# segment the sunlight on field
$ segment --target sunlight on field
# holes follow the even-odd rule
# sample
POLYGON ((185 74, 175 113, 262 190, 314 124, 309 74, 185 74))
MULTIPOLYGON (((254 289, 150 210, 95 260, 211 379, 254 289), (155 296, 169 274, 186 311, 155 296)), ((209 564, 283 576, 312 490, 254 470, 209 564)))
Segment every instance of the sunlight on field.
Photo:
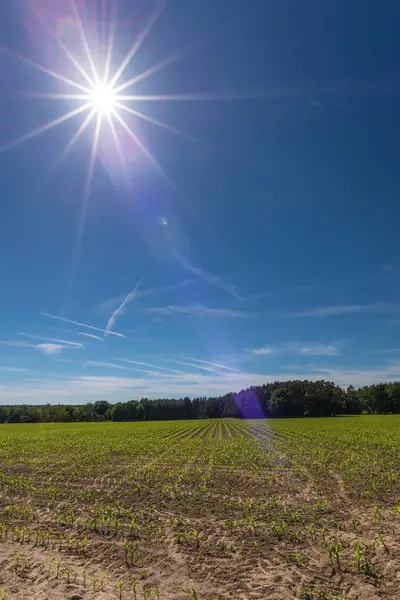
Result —
POLYGON ((399 553, 397 541, 400 530, 400 416, 252 421, 227 420, 132 423, 0 425, 0 522, 1 598, 132 600, 290 599, 398 598, 399 553))

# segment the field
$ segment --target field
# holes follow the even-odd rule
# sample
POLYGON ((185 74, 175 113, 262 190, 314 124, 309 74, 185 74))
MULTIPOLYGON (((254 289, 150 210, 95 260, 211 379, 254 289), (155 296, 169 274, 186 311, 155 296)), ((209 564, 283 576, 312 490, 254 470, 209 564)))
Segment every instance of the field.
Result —
POLYGON ((400 416, 365 416, 324 419, 296 419, 244 422, 231 420, 130 423, 19 425, 0 425, 0 599, 61 600, 223 600, 287 600, 296 598, 306 600, 400 598, 400 416))

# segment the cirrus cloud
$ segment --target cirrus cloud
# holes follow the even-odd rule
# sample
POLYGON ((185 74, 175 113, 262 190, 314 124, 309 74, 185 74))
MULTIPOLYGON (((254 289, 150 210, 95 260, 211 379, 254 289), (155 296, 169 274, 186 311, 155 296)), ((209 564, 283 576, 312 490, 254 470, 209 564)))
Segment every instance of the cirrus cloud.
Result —
POLYGON ((171 305, 159 307, 152 307, 145 309, 145 312, 159 316, 178 315, 185 315, 199 317, 214 317, 231 319, 238 318, 247 318, 253 316, 248 311, 238 310, 228 308, 210 307, 200 304, 183 306, 181 305, 171 305))

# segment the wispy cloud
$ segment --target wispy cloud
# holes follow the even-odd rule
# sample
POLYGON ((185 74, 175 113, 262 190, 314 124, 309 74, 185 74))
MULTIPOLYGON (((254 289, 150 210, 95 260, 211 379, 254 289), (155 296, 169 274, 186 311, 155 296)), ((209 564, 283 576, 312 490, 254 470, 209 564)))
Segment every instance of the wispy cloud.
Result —
POLYGON ((337 279, 333 279, 311 283, 293 285, 280 288, 270 289, 272 290, 251 294, 243 298, 245 300, 256 300, 279 295, 288 295, 315 290, 321 290, 325 288, 339 288, 378 284, 390 283, 398 279, 399 269, 389 264, 380 266, 380 275, 364 278, 337 279))
MULTIPOLYGON (((253 385, 260 385, 270 382, 288 380, 288 373, 280 370, 261 373, 250 372, 236 373, 191 372, 184 375, 166 373, 155 376, 151 374, 134 377, 124 375, 129 371, 121 371, 122 377, 106 373, 99 375, 92 375, 36 379, 25 379, 17 384, 0 383, 0 402, 5 403, 82 403, 96 400, 100 397, 113 402, 143 397, 156 398, 162 397, 205 396, 218 395, 240 390, 253 385)), ((319 367, 306 366, 290 373, 290 379, 305 379, 312 380, 327 379, 345 387, 349 385, 359 386, 372 384, 381 381, 392 381, 400 379, 400 362, 374 369, 363 369, 319 367)), ((103 367, 105 371, 109 367, 103 367)), ((116 367, 110 367, 113 371, 116 367)))
MULTIPOLYGON (((46 317, 66 323, 68 323, 80 327, 86 328, 91 330, 100 332, 104 334, 104 329, 72 320, 68 319, 58 316, 42 311, 41 310, 41 314, 46 317)), ((108 334, 123 338, 127 337, 121 333, 113 331, 109 331, 108 334)))
POLYGON ((160 307, 152 307, 145 309, 145 312, 152 314, 164 316, 171 315, 187 315, 199 317, 237 318, 246 318, 252 316, 251 313, 241 310, 237 310, 226 308, 215 308, 209 307, 199 304, 183 306, 172 305, 160 307))
POLYGON ((209 284, 225 292, 231 296, 237 299, 242 299, 241 295, 239 294, 236 286, 228 281, 219 276, 210 273, 202 269, 191 264, 188 259, 179 253, 174 253, 178 261, 183 268, 209 284))
POLYGON ((276 353, 276 348, 274 348, 270 346, 266 346, 264 347, 256 348, 252 349, 252 353, 257 356, 262 356, 271 355, 275 353, 276 353))
POLYGON ((100 336, 93 334, 82 332, 78 332, 78 335, 83 336, 87 338, 98 340, 102 342, 104 342, 104 338, 100 336))
POLYGON ((30 343, 21 341, 13 340, 0 340, 0 344, 2 345, 11 346, 9 347, 25 348, 34 347, 34 345, 30 343))
POLYGON ((318 307, 297 311, 287 311, 279 313, 280 318, 321 318, 333 316, 339 316, 348 314, 363 313, 383 313, 398 312, 400 307, 383 303, 376 303, 374 304, 366 304, 334 305, 318 307))
POLYGON ((101 397, 113 402, 143 397, 167 397, 197 396, 226 393, 233 390, 242 389, 250 385, 265 382, 265 377, 246 373, 240 374, 230 374, 225 377, 199 373, 189 374, 184 378, 178 375, 175 377, 169 374, 157 377, 149 376, 132 377, 128 376, 98 375, 83 375, 72 377, 26 381, 17 385, 0 385, 0 402, 22 403, 27 402, 40 404, 47 403, 80 403, 92 401, 101 397))
POLYGON ((213 373, 218 373, 222 370, 215 367, 200 365, 201 364, 196 364, 192 362, 181 361, 179 360, 167 359, 172 363, 197 369, 213 373))
POLYGON ((334 356, 339 354, 341 349, 341 345, 337 343, 324 344, 316 342, 309 344, 296 346, 293 348, 294 352, 301 355, 318 356, 334 356))
MULTIPOLYGON (((174 291, 193 285, 194 281, 193 279, 187 279, 178 283, 169 285, 161 286, 153 288, 137 290, 136 293, 136 299, 140 299, 142 298, 161 295, 167 292, 174 291)), ((127 294, 123 294, 112 298, 101 303, 100 310, 105 312, 111 311, 117 308, 121 303, 126 298, 127 294)))
MULTIPOLYGON (((93 361, 88 361, 83 365, 81 371, 88 367, 110 368, 114 368, 143 373, 151 377, 179 378, 188 376, 190 374, 186 372, 158 367, 154 365, 150 365, 136 361, 131 361, 125 360, 124 362, 136 365, 140 365, 149 367, 147 369, 105 362, 93 361), (149 368, 153 369, 149 370, 149 368)), ((119 361, 124 359, 115 359, 119 361)))
POLYGON ((219 369, 224 369, 229 371, 234 372, 240 373, 242 371, 233 367, 210 361, 197 359, 188 357, 190 358, 188 359, 192 361, 195 363, 199 363, 215 367, 219 369))
POLYGON ((59 353, 67 347, 65 346, 60 344, 50 343, 40 343, 42 344, 38 344, 34 345, 35 348, 40 351, 44 353, 44 354, 51 355, 59 353))
POLYGON ((16 373, 27 372, 27 369, 21 368, 4 366, 0 366, 0 371, 5 372, 14 372, 16 373))
POLYGON ((174 369, 170 369, 163 367, 158 366, 150 363, 133 360, 128 359, 116 358, 116 360, 126 363, 143 366, 153 369, 154 369, 171 373, 183 373, 183 371, 181 371, 174 369))
POLYGON ((83 370, 87 367, 111 368, 121 369, 125 369, 125 367, 120 365, 108 362, 94 361, 86 361, 82 366, 81 370, 83 370))
POLYGON ((106 326, 104 334, 106 337, 110 333, 114 325, 117 320, 125 311, 128 306, 136 297, 137 291, 139 288, 145 277, 144 275, 138 282, 133 290, 129 293, 118 307, 112 314, 109 319, 106 326))
POLYGON ((46 342, 58 344, 63 347, 80 348, 84 348, 84 345, 81 343, 68 340, 50 338, 28 334, 20 331, 20 335, 30 339, 46 342))
POLYGON ((321 378, 333 381, 339 385, 344 386, 352 385, 357 386, 370 385, 374 383, 400 380, 400 362, 395 362, 379 368, 371 369, 336 369, 328 367, 311 367, 311 372, 321 378))
POLYGON ((47 341, 46 342, 46 338, 37 338, 34 336, 30 336, 26 334, 27 337, 31 337, 34 339, 43 340, 43 343, 35 343, 13 340, 0 340, 0 344, 12 347, 21 348, 31 348, 39 351, 47 355, 59 353, 64 350, 79 349, 85 347, 81 344, 76 344, 72 342, 69 343, 55 340, 47 341))
POLYGON ((252 354, 256 356, 266 356, 281 353, 290 353, 298 355, 311 356, 335 356, 339 354, 343 346, 341 342, 324 343, 316 342, 301 343, 297 342, 289 342, 276 346, 268 346, 251 349, 252 354))

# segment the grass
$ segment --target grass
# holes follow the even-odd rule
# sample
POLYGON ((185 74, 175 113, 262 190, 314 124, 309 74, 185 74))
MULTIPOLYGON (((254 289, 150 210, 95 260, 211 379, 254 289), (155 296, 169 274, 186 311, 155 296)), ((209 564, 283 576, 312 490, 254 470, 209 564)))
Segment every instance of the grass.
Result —
POLYGON ((400 530, 400 416, 367 416, 324 419, 296 419, 243 422, 234 420, 127 423, 16 425, 0 426, 0 559, 2 564, 0 598, 46 597, 56 591, 58 598, 88 598, 132 600, 166 600, 190 598, 212 600, 234 598, 348 598, 362 586, 387 599, 398 597, 396 576, 400 566, 400 552, 397 541, 400 530))

